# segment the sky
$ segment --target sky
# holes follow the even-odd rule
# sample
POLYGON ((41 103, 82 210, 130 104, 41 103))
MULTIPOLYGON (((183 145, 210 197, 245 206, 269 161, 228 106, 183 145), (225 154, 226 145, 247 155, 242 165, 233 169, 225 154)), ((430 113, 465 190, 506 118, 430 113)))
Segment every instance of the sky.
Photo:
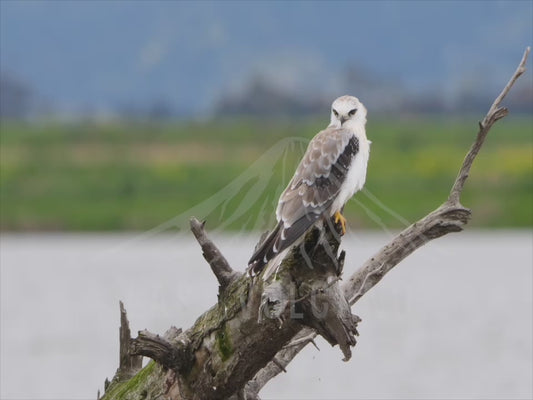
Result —
POLYGON ((446 99, 469 87, 500 88, 514 70, 525 48, 533 43, 533 1, 421 1, 267 2, 81 1, 19 1, 1 0, 0 5, 0 71, 28 84, 43 99, 54 107, 68 111, 87 109, 106 110, 114 107, 164 101, 184 113, 200 115, 212 110, 216 101, 226 94, 242 91, 253 76, 264 76, 273 85, 305 97, 315 93, 344 94, 340 76, 347 67, 357 67, 378 80, 407 87, 413 93, 436 92, 446 99))

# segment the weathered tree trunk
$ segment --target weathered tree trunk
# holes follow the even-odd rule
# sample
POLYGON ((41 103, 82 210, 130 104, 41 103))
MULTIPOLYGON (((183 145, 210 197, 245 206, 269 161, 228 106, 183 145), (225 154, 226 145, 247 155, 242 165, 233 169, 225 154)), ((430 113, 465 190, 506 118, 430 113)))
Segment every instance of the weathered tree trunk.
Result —
POLYGON ((185 331, 171 327, 162 337, 142 330, 135 339, 129 339, 129 327, 125 312, 121 303, 121 343, 120 366, 111 383, 106 383, 105 399, 227 399, 256 399, 261 388, 276 375, 318 334, 322 336, 332 345, 339 345, 346 362, 351 356, 351 347, 355 345, 356 328, 359 318, 351 313, 350 307, 399 262, 425 243, 448 233, 460 231, 470 217, 470 211, 460 204, 460 195, 472 164, 493 124, 509 112, 499 105, 516 80, 525 70, 525 65, 529 52, 528 47, 518 68, 479 126, 479 133, 462 166, 449 197, 443 205, 403 231, 369 260, 341 286, 341 278, 345 254, 338 252, 340 238, 337 227, 330 220, 308 232, 302 244, 291 250, 281 263, 279 270, 265 281, 261 277, 253 279, 233 271, 218 249, 206 236, 203 225, 195 219, 191 219, 191 228, 220 284, 217 304, 200 316, 193 326, 185 331), (141 371, 140 356, 147 356, 154 360, 141 371))

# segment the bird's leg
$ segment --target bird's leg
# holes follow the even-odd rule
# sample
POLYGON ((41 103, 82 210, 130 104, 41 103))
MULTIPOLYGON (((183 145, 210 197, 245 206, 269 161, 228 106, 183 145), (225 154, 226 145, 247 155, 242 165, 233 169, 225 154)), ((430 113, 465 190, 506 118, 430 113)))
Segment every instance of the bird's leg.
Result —
POLYGON ((346 232, 346 220, 344 216, 342 215, 340 211, 336 211, 334 215, 334 220, 336 224, 340 222, 342 230, 342 234, 343 236, 346 232))

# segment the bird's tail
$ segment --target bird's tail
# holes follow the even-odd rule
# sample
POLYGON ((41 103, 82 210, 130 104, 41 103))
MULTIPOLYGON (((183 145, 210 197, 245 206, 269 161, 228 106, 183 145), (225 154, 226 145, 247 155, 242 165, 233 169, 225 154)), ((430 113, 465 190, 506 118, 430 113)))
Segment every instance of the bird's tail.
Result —
POLYGON ((291 225, 286 227, 282 221, 277 224, 276 228, 272 231, 254 253, 248 263, 248 273, 253 276, 260 274, 266 264, 276 256, 293 244, 314 224, 319 217, 319 214, 310 213, 303 216, 291 225))
POLYGON ((277 248, 276 243, 278 243, 278 246, 281 239, 282 223, 283 222, 279 222, 276 227, 267 237, 255 251, 248 263, 248 270, 250 275, 254 276, 260 274, 266 264, 281 250, 277 248))

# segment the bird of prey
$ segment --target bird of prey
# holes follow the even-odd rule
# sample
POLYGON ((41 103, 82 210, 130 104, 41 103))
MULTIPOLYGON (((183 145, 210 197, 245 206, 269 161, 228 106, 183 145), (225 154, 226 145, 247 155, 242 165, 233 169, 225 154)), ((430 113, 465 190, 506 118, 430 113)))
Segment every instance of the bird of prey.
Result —
POLYGON ((334 217, 335 223, 341 223, 343 235, 346 230, 346 221, 341 213, 346 203, 365 184, 367 165, 369 157, 370 143, 366 136, 365 128, 367 111, 363 104, 355 97, 346 95, 338 98, 332 103, 331 114, 331 121, 328 127, 317 134, 311 141, 292 179, 280 197, 276 212, 277 226, 256 250, 249 261, 248 270, 250 275, 258 275, 269 262, 275 264, 280 255, 298 242, 313 225, 322 219, 334 217))

